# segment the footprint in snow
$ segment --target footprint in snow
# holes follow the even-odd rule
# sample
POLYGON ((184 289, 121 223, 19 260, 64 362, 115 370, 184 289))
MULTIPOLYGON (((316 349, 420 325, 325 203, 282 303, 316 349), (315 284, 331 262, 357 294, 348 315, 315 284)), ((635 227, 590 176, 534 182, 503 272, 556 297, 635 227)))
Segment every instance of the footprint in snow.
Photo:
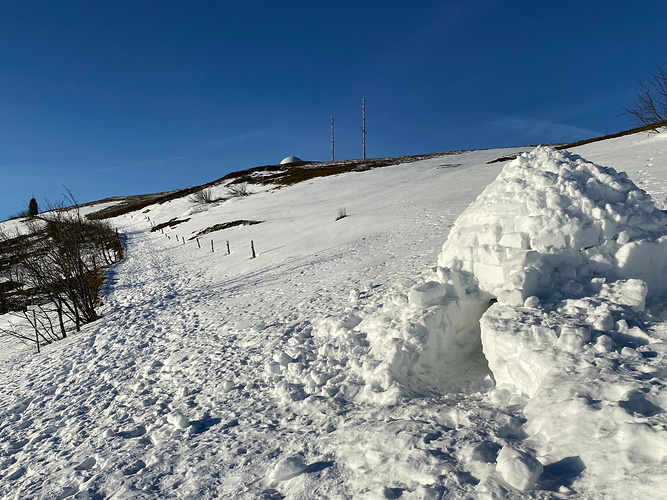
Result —
POLYGON ((33 421, 33 420, 28 418, 20 423, 19 425, 18 423, 17 429, 21 430, 25 429, 31 425, 32 425, 33 421))
POLYGON ((105 437, 110 437, 117 436, 128 439, 140 437, 146 435, 146 428, 143 426, 138 426, 134 428, 127 431, 120 431, 116 433, 108 429, 105 433, 105 437))
POLYGON ((23 467, 19 467, 19 468, 7 476, 6 479, 13 481, 23 476, 27 469, 23 467))
POLYGON ((9 443, 9 449, 13 451, 19 450, 29 442, 29 439, 23 439, 21 440, 13 441, 9 443))
POLYGON ((62 500, 66 498, 70 497, 76 494, 79 490, 80 489, 76 486, 70 486, 72 487, 68 487, 64 488, 62 493, 56 497, 55 496, 55 500, 62 500))
POLYGON ((135 474, 142 470, 142 469, 146 467, 146 463, 142 460, 136 460, 135 462, 124 469, 123 470, 123 474, 127 476, 135 474))
POLYGON ((80 471, 81 470, 89 470, 93 468, 96 463, 96 462, 95 458, 89 457, 84 460, 76 466, 75 465, 74 470, 80 471))

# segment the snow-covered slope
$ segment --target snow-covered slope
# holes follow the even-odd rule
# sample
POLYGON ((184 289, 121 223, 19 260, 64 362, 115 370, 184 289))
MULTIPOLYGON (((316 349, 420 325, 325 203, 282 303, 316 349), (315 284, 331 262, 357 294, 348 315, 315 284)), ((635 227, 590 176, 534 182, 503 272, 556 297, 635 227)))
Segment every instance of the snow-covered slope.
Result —
MULTIPOLYGON (((486 162, 518 150, 476 151, 308 181, 279 189, 250 185, 251 195, 202 206, 185 197, 113 219, 126 236, 127 258, 112 269, 105 290, 104 317, 81 333, 47 347, 39 357, 26 349, 5 349, 0 360, 0 494, 4 498, 622 498, 659 498, 667 486, 664 464, 667 447, 665 327, 662 252, 665 216, 630 182, 649 192, 660 209, 667 197, 667 135, 638 134, 579 147, 573 153, 616 170, 605 170, 569 154, 541 148, 510 165, 486 162), (621 270, 619 254, 641 247, 627 274, 621 270), (262 223, 235 226, 190 239, 209 227, 242 220, 262 223), (151 226, 175 219, 172 228, 151 232, 151 226), (511 232, 500 223, 504 217, 515 223, 511 232), (348 217, 335 220, 343 207, 348 217)), ((213 189, 213 197, 227 193, 223 184, 213 189)))

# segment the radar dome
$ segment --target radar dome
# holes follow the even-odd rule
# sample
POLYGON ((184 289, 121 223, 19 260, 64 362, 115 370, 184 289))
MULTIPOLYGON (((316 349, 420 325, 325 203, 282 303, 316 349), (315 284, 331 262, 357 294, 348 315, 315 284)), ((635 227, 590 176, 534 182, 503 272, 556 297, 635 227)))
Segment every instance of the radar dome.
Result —
POLYGON ((295 156, 289 156, 285 158, 280 162, 281 165, 286 164, 298 162, 299 162, 303 161, 299 158, 295 156))

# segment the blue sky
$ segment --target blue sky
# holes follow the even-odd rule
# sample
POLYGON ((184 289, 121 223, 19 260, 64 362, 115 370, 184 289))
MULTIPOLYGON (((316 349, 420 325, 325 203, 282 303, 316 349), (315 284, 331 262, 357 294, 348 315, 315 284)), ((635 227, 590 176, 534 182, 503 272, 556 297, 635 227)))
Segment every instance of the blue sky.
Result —
POLYGON ((60 201, 66 185, 82 203, 108 196, 161 191, 203 183, 235 170, 278 162, 290 153, 305 159, 330 159, 330 116, 336 117, 336 159, 361 157, 360 103, 365 96, 367 115, 367 157, 380 157, 454 150, 570 141, 623 130, 634 126, 621 112, 632 105, 637 82, 667 60, 667 3, 661 0, 639 2, 588 0, 555 2, 483 0, 396 2, 358 0, 354 2, 113 0, 1 0, 0 15, 0 219, 25 208, 30 197, 60 201))

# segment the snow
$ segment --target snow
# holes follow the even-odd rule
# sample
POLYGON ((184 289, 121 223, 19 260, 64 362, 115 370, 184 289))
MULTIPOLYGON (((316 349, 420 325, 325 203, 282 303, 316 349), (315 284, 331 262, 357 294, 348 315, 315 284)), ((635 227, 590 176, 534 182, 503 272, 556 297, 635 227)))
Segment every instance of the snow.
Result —
POLYGON ((534 486, 537 480, 543 471, 543 467, 541 463, 529 454, 516 449, 506 444, 498 453, 496 470, 503 480, 512 487, 520 491, 525 491, 532 486, 534 486))
MULTIPOLYGON (((36 354, 26 347, 0 350, 0 495, 7 499, 46 498, 659 498, 667 485, 667 391, 667 299, 667 217, 660 209, 667 207, 667 134, 638 134, 583 146, 570 153, 540 146, 507 163, 486 163, 519 149, 461 152, 378 169, 316 179, 284 188, 249 184, 251 195, 201 206, 186 197, 113 219, 126 238, 127 258, 111 270, 104 291, 103 319, 36 354), (198 244, 192 237, 208 227, 239 220, 263 221, 205 234, 198 244), (174 219, 186 221, 153 233, 151 226, 174 219), (348 217, 335 221, 338 208, 345 207, 348 217), (251 259, 251 240, 258 256, 251 259)), ((213 187, 213 198, 225 196, 226 186, 213 187)))

